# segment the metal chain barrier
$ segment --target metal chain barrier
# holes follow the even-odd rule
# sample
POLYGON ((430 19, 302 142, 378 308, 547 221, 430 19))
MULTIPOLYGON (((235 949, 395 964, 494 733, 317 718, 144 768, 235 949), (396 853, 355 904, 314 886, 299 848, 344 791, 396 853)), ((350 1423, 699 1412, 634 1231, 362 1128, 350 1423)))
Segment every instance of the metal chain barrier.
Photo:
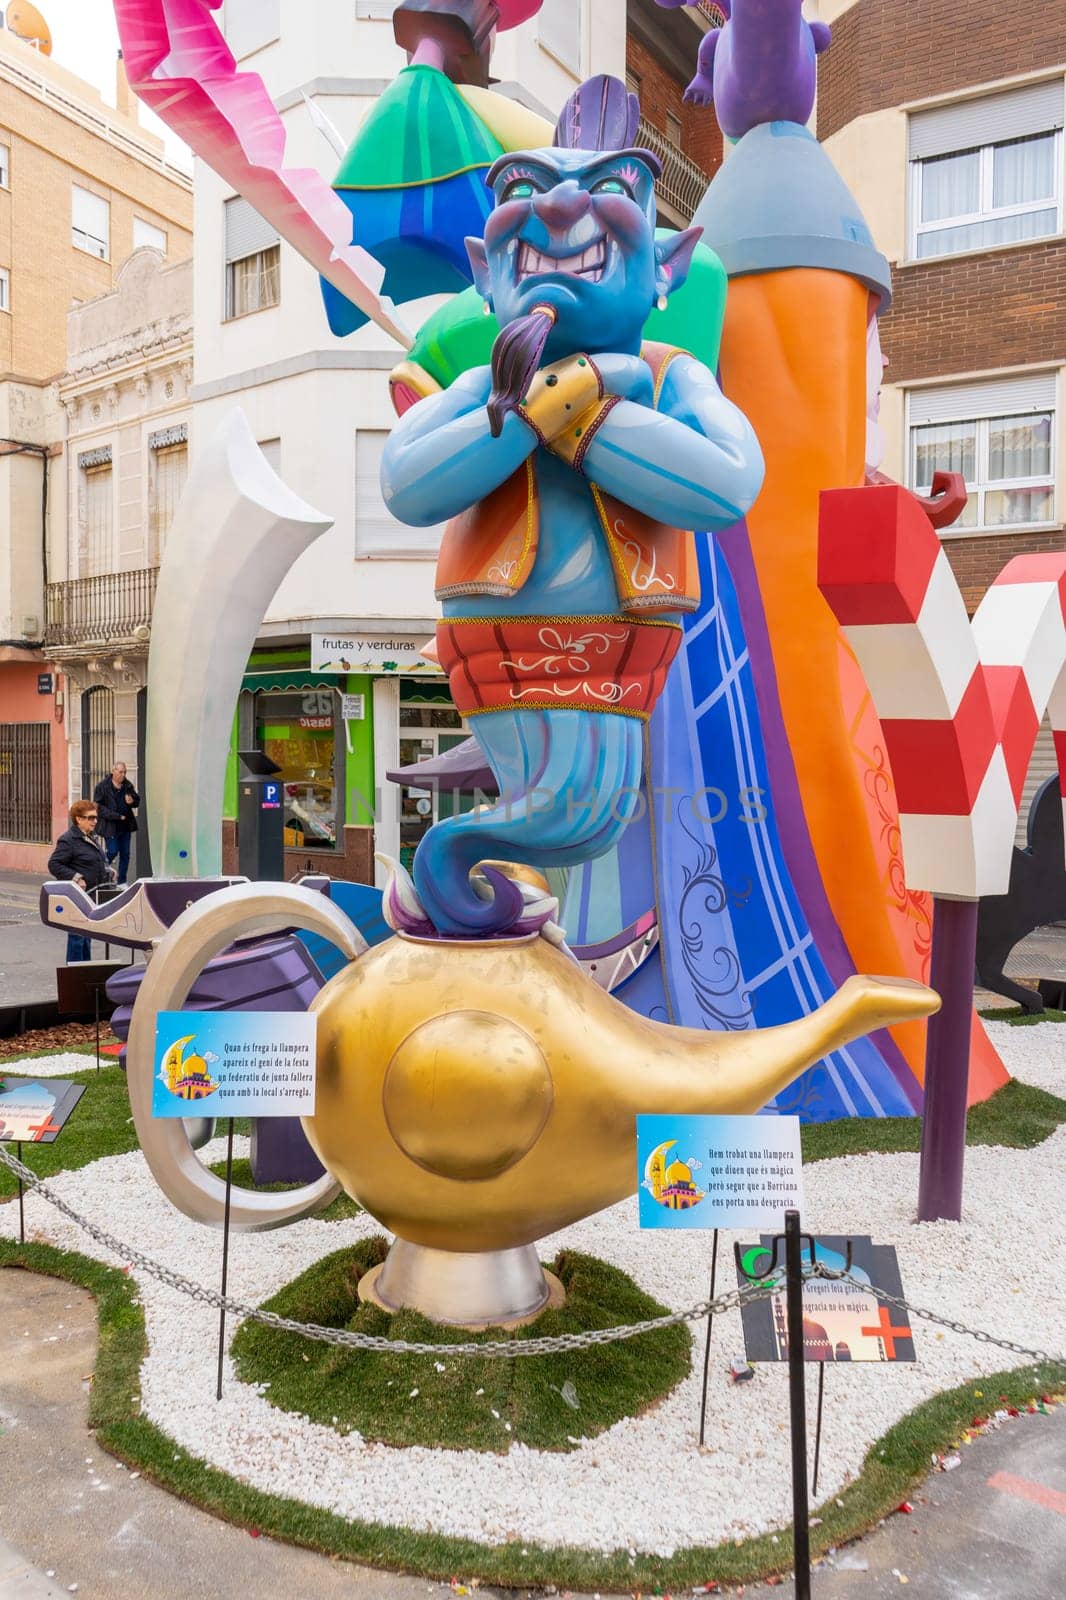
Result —
POLYGON ((420 1355, 510 1359, 575 1351, 621 1341, 729 1311, 746 1302, 767 1298, 775 1291, 769 1286, 753 1285, 728 1292, 713 1301, 707 1300, 687 1310, 631 1324, 554 1337, 451 1344, 403 1341, 300 1322, 240 1302, 193 1282, 127 1245, 74 1210, 29 1169, 0 1146, 0 1163, 87 1234, 122 1261, 194 1300, 241 1320, 248 1320, 321 1343, 357 1350, 420 1355))
POLYGON ((970 1327, 962 1322, 945 1317, 928 1309, 919 1307, 874 1285, 860 1280, 850 1273, 832 1270, 818 1263, 804 1276, 843 1281, 872 1294, 880 1301, 922 1319, 970 1337, 979 1342, 987 1343, 1044 1364, 1066 1364, 1066 1357, 1052 1355, 1045 1351, 1033 1349, 970 1327))
MULTIPOLYGON (((76 1212, 27 1167, 0 1146, 0 1164, 116 1257, 193 1300, 236 1317, 315 1341, 348 1349, 416 1355, 511 1359, 576 1351, 634 1338, 688 1322, 697 1322, 783 1292, 773 1276, 759 1284, 742 1287, 683 1311, 631 1324, 560 1336, 477 1343, 436 1343, 403 1341, 300 1322, 251 1306, 199 1285, 130 1247, 76 1212)), ((843 1281, 913 1316, 1043 1364, 1066 1364, 1066 1358, 1023 1346, 914 1305, 844 1271, 837 1271, 818 1263, 805 1270, 804 1277, 843 1281)))

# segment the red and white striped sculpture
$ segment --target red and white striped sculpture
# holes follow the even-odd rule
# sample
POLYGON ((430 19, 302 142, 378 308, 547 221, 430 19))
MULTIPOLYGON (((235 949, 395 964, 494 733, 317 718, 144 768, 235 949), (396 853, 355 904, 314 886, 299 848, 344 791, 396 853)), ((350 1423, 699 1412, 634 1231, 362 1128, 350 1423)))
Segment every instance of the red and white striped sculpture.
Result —
POLYGON ((860 663, 880 718, 896 787, 908 887, 966 899, 1006 893, 1022 791, 1042 718, 1050 712, 1062 777, 1066 775, 1066 552, 1015 557, 989 590, 971 623, 943 546, 919 501, 896 485, 823 492, 819 554, 819 584, 860 663))
POLYGON ((943 1011, 929 1023, 919 1213, 923 1220, 961 1217, 969 1029, 972 1004, 978 899, 1007 892, 1022 790, 1041 723, 1047 712, 1054 731, 1062 790, 1066 796, 1066 552, 1019 556, 1009 563, 982 601, 972 623, 926 504, 894 483, 827 491, 821 497, 819 584, 861 665, 879 717, 895 782, 907 885, 936 896, 931 984, 942 995, 943 1011))

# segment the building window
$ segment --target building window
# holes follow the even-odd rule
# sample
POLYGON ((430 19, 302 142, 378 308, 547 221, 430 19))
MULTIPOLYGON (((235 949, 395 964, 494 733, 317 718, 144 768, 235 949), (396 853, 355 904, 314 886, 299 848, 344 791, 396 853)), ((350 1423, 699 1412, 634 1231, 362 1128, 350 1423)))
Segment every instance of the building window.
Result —
POLYGON ((390 513, 382 495, 380 478, 383 453, 389 436, 386 430, 358 430, 356 437, 356 501, 355 554, 358 559, 436 559, 445 524, 424 528, 409 527, 398 522, 390 513))
POLYGON ((73 184, 72 189, 72 242, 74 246, 102 260, 108 260, 110 253, 110 205, 107 200, 73 184))
POLYGON ((289 693, 261 693, 256 696, 257 744, 281 769, 277 776, 284 790, 284 842, 288 848, 335 850, 343 823, 343 792, 343 730, 338 695, 331 689, 323 687, 289 693))
POLYGON ((280 38, 281 29, 280 0, 225 0, 223 23, 227 42, 236 59, 241 60, 280 38))
POLYGON ((538 23, 539 43, 576 77, 581 73, 583 0, 544 0, 538 23))
POLYGON ((276 230, 260 216, 244 198, 236 197, 225 202, 226 295, 225 300, 225 317, 230 320, 280 304, 280 243, 276 230))
POLYGON ((148 247, 156 249, 165 255, 167 251, 167 231, 135 215, 133 223, 133 241, 134 249, 148 247))
POLYGON ((913 115, 910 120, 911 198, 911 255, 918 260, 1044 238, 1061 231, 1063 88, 1062 79, 980 100, 963 102, 913 115))
POLYGON ((970 492, 967 507, 952 532, 999 532, 1055 522, 1055 373, 1039 373, 1029 378, 997 380, 910 392, 909 401, 910 483, 920 493, 928 493, 936 470, 962 472, 970 492))
MULTIPOLYGON (((436 758, 457 747, 469 737, 469 731, 451 700, 447 683, 414 682, 400 678, 399 765, 406 768, 436 758)), ((484 798, 471 793, 456 794, 429 788, 403 786, 400 790, 400 860, 410 870, 416 850, 430 828, 440 820, 472 810, 484 798)))
POLYGON ((0 311, 5 312, 10 311, 10 274, 8 268, 0 268, 0 311))
POLYGON ((81 577, 95 576, 110 570, 112 555, 113 517, 113 481, 110 449, 89 452, 79 459, 80 485, 78 573, 81 577))
POLYGON ((0 187, 7 189, 10 185, 10 147, 5 143, 0 143, 0 187))
POLYGON ((187 425, 182 424, 149 436, 149 565, 157 565, 161 560, 165 549, 167 537, 186 483, 188 467, 187 425))
POLYGON ((0 723, 0 839, 26 843, 48 843, 52 837, 51 812, 51 731, 49 722, 0 723))

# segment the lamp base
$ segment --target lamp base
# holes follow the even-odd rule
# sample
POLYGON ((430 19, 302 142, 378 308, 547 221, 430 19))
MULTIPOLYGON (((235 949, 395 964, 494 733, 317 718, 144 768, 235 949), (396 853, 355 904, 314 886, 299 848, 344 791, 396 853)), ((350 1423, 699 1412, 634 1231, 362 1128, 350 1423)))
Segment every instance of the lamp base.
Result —
POLYGON ((536 1319, 546 1308, 562 1306, 566 1293, 558 1278, 544 1270, 533 1245, 493 1252, 458 1253, 432 1249, 396 1237, 385 1262, 361 1278, 358 1297, 389 1312, 412 1308, 436 1323, 476 1330, 491 1327, 520 1327, 536 1319))

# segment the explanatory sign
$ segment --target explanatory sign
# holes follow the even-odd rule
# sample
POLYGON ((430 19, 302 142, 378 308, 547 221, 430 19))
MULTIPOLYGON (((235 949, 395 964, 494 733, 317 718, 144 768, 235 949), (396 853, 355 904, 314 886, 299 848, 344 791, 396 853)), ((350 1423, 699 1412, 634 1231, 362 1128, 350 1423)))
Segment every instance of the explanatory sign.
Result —
POLYGON ((291 1117, 312 1115, 315 1111, 316 1059, 316 1016, 306 1013, 227 1012, 160 1012, 157 1023, 152 1115, 157 1118, 220 1117, 291 1117))
POLYGON ((22 1078, 0 1075, 0 1142, 54 1143, 85 1091, 85 1086, 67 1080, 22 1078))
MULTIPOLYGON (((875 1245, 869 1237, 852 1237, 852 1274, 859 1284, 815 1277, 805 1281, 803 1295, 804 1360, 816 1362, 912 1362, 916 1358, 907 1312, 878 1300, 872 1286, 902 1299, 902 1287, 896 1251, 892 1246, 875 1245)), ((783 1252, 778 1246, 774 1276, 781 1290, 772 1297, 741 1305, 746 1354, 749 1362, 788 1361, 788 1345, 783 1252)), ((758 1243, 740 1247, 739 1281, 742 1286, 765 1274, 775 1245, 765 1236, 758 1243)), ((826 1236, 815 1239, 815 1262, 836 1272, 846 1269, 848 1238, 826 1236)), ((804 1241, 803 1264, 809 1265, 809 1245, 804 1241)))
POLYGON ((795 1117, 670 1115, 655 1114, 637 1117, 640 1227, 645 1228, 685 1228, 708 1229, 783 1228, 786 1210, 802 1210, 803 1194, 799 1119, 795 1117))

